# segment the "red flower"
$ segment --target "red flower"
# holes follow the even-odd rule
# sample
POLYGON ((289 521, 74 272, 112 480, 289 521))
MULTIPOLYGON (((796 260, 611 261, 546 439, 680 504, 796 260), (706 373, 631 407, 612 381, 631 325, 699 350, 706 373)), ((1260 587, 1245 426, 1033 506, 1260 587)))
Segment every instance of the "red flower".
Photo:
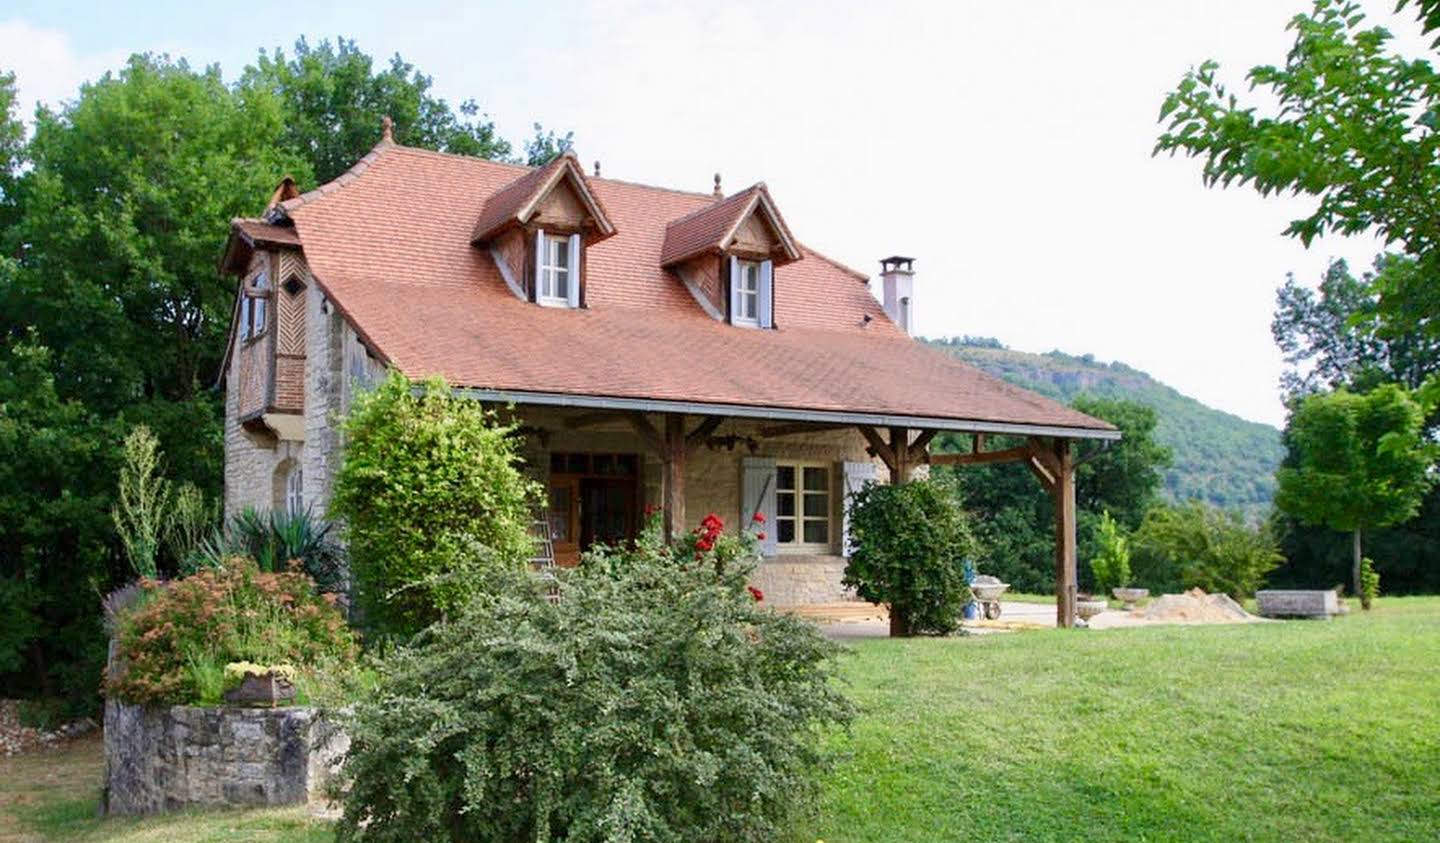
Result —
POLYGON ((765 523, 766 519, 763 513, 757 510, 752 517, 752 521, 756 523, 761 524, 765 523))
POLYGON ((659 512, 660 508, 657 504, 646 504, 643 511, 645 516, 649 517, 659 512))
POLYGON ((764 541, 766 538, 766 533, 763 531, 761 531, 756 534, 756 538, 760 541, 764 541))
POLYGON ((710 551, 713 547, 713 540, 707 536, 701 536, 696 543, 696 548, 701 551, 710 551))
POLYGON ((711 512, 701 521, 701 527, 710 532, 719 532, 723 527, 723 522, 715 513, 711 512))
POLYGON ((756 602, 761 602, 764 598, 763 592, 758 588, 752 585, 747 585, 746 588, 756 602))

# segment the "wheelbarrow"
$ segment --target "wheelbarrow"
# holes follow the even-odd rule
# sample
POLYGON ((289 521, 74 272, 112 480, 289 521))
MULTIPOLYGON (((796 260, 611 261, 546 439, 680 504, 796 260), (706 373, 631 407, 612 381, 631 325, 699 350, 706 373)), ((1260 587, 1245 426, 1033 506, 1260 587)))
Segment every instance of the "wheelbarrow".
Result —
POLYGON ((1000 619, 1001 611, 1000 598, 1010 585, 1002 582, 998 578, 988 575, 977 575, 971 583, 970 588, 974 599, 981 605, 984 618, 990 620, 1000 619))

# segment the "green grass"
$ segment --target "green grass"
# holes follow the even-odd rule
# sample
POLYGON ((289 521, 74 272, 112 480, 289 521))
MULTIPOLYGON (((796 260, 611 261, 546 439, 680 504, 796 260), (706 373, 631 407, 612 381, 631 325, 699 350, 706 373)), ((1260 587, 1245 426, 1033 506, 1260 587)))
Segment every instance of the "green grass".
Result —
POLYGON ((819 821, 796 840, 858 841, 1025 840, 1215 840, 1419 840, 1440 838, 1440 717, 1440 598, 1400 598, 1381 601, 1376 611, 1329 621, 1224 626, 1158 627, 1105 631, 1050 631, 956 639, 861 642, 846 668, 854 696, 866 711, 849 737, 836 741, 849 758, 828 780, 819 821))
MULTIPOLYGON (((1440 839, 1440 598, 1382 599, 1376 611, 1324 622, 1032 632, 963 638, 862 641, 844 663, 852 694, 865 710, 849 735, 833 739, 846 758, 826 781, 819 820, 797 832, 795 841, 837 843, 974 840, 1075 841, 1307 841, 1440 839)), ((58 752, 0 759, 0 843, 39 841, 157 841, 329 841, 331 827, 300 809, 190 813, 142 819, 99 819, 94 815, 101 770, 99 741, 87 741, 58 752)))

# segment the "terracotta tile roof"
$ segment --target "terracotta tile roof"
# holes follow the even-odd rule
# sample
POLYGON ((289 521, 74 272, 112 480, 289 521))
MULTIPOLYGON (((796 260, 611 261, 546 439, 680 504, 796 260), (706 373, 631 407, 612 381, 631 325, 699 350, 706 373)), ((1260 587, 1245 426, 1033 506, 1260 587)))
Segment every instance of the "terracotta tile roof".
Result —
POLYGON ((787 252, 795 251, 794 239, 775 206, 764 184, 758 184, 667 224, 660 258, 662 266, 669 267, 706 252, 721 250, 743 220, 758 203, 765 203, 776 228, 780 231, 787 252))
POLYGON ((533 207, 563 170, 569 170, 573 182, 582 194, 581 199, 593 208, 603 236, 613 231, 613 226, 601 203, 592 192, 573 152, 567 151, 545 166, 532 169, 494 193, 485 201, 472 235, 472 242, 484 240, 510 224, 526 222, 533 207))
POLYGON ((272 224, 258 219, 237 218, 232 221, 232 228, 247 239, 252 244, 259 244, 297 247, 301 245, 300 238, 293 227, 272 224))
POLYGON ((616 235, 587 249, 587 308, 576 311, 535 306, 511 295, 487 250, 470 245, 475 224, 488 200, 527 173, 523 167, 384 144, 357 166, 344 186, 331 185, 281 203, 298 230, 308 262, 322 288, 376 353, 413 378, 440 374, 454 385, 484 389, 889 415, 1104 430, 1110 426, 1036 394, 1013 387, 907 337, 887 317, 858 274, 801 246, 801 259, 775 269, 776 329, 763 331, 721 324, 704 313, 677 277, 662 268, 662 250, 671 222, 716 205, 712 197, 598 178, 586 182, 614 221, 616 235))

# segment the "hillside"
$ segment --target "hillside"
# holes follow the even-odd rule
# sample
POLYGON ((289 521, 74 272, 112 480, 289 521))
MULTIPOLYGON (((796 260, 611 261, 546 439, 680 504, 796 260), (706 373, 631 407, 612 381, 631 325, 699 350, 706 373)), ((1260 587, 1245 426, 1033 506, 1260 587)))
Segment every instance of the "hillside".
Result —
POLYGON ((1268 507, 1274 492, 1274 472, 1284 454, 1279 431, 1268 425, 1252 422, 1207 406, 1122 363, 1099 363, 1090 355, 1076 357, 1056 351, 1040 354, 1010 350, 994 339, 969 337, 926 341, 933 346, 1005 380, 1068 403, 1078 394, 1133 400, 1154 408, 1158 415, 1157 438, 1173 450, 1176 459, 1166 478, 1166 492, 1174 499, 1198 497, 1225 507, 1236 507, 1251 511, 1268 507))

